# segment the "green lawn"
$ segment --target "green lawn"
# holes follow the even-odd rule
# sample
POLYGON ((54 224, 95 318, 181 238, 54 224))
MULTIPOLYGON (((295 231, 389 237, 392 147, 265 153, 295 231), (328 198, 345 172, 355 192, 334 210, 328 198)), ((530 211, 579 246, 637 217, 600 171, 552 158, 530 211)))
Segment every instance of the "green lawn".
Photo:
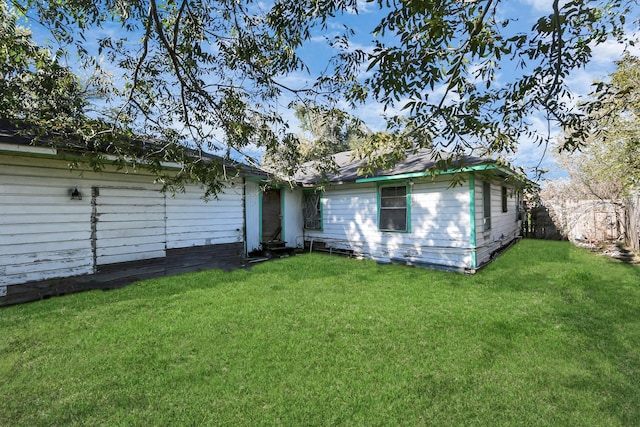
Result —
POLYGON ((523 240, 474 277, 315 254, 292 257, 229 273, 213 271, 147 281, 118 290, 89 292, 0 309, 0 426, 99 425, 286 425, 341 425, 622 426, 640 426, 640 269, 572 247, 569 243, 523 240))

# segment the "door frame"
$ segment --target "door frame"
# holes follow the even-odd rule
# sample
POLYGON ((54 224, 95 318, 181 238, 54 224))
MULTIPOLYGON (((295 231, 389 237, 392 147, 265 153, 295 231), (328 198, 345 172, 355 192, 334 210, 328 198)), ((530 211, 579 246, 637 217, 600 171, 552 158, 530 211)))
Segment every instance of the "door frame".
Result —
POLYGON ((264 193, 267 191, 278 191, 280 195, 280 224, 281 230, 280 235, 282 240, 284 241, 285 231, 285 225, 284 221, 285 215, 285 196, 286 192, 282 191, 282 186, 269 186, 260 190, 259 199, 259 228, 260 244, 264 243, 263 229, 264 201, 264 193))

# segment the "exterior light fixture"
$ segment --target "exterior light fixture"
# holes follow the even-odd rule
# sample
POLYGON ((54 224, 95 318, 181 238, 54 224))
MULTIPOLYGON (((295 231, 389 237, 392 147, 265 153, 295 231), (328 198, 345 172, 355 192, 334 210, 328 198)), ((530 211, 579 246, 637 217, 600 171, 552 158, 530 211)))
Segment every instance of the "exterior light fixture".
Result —
POLYGON ((71 200, 82 200, 82 195, 77 188, 75 188, 69 191, 71 200))

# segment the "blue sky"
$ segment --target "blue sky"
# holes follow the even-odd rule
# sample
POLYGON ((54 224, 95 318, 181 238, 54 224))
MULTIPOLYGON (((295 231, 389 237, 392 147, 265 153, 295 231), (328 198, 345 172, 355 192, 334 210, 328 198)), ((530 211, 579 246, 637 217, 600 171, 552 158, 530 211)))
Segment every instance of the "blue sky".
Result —
MULTIPOLYGON (((326 32, 316 34, 310 43, 299 52, 311 70, 311 74, 297 73, 284 77, 283 81, 293 87, 298 87, 312 84, 315 73, 326 68, 328 60, 332 54, 326 42, 326 37, 331 37, 341 32, 344 24, 356 29, 356 36, 352 41, 354 48, 371 49, 371 31, 382 17, 382 13, 375 7, 363 1, 359 0, 359 15, 347 14, 330 21, 326 32)), ((585 95, 590 91, 590 85, 594 80, 604 78, 615 69, 614 61, 618 60, 623 52, 623 47, 612 41, 595 48, 594 59, 585 69, 578 70, 569 78, 571 90, 576 94, 585 95)), ((499 3, 498 14, 513 20, 514 30, 529 31, 539 17, 552 13, 552 0, 509 0, 499 3)), ((517 153, 509 158, 515 166, 530 168, 540 165, 551 170, 546 178, 552 178, 565 175, 562 171, 557 170, 549 147, 545 154, 545 148, 526 140, 521 140, 517 153)), ((358 108, 354 113, 371 129, 375 131, 384 130, 383 107, 380 103, 371 100, 358 108)), ((278 104, 279 111, 287 120, 293 130, 298 130, 298 121, 286 106, 293 99, 285 95, 278 104)), ((88 33, 86 47, 91 48, 97 38, 107 37, 117 32, 117 28, 106 28, 88 33)), ((533 116, 529 120, 533 128, 543 133, 547 133, 548 123, 540 116, 533 116)), ((508 62, 497 75, 497 81, 508 81, 513 77, 508 62)), ((34 31, 35 39, 41 43, 50 38, 43 29, 26 24, 34 31)), ((112 72, 117 80, 120 72, 107 63, 103 62, 106 69, 112 72)), ((559 134, 557 129, 551 128, 550 139, 555 142, 559 134)), ((268 8, 265 4, 257 3, 257 7, 268 8)), ((640 53, 636 48, 635 55, 640 53)))
MULTIPOLYGON (((571 91, 578 95, 583 96, 589 93, 591 84, 596 80, 605 79, 607 75, 615 70, 615 61, 621 58, 624 48, 615 41, 609 41, 594 48, 593 61, 584 69, 576 70, 568 80, 571 91)), ((498 8, 498 14, 512 20, 513 31, 529 31, 540 17, 552 14, 552 0, 510 0, 501 2, 498 8)), ((530 169, 538 167, 550 170, 544 177, 550 179, 566 176, 566 173, 556 166, 552 153, 552 147, 541 146, 530 140, 524 139, 520 141, 518 152, 508 158, 515 166, 530 169)), ((365 49, 371 48, 369 31, 378 23, 382 15, 376 8, 364 6, 358 17, 344 17, 334 22, 335 34, 339 33, 343 23, 356 26, 357 33, 360 37, 354 39, 359 48, 365 49)), ((356 113, 372 130, 385 130, 383 106, 375 101, 371 101, 357 109, 356 113)), ((326 59, 330 53, 321 36, 317 37, 315 42, 302 52, 303 55, 312 68, 321 69, 326 65, 326 59)), ((543 135, 549 134, 549 140, 555 142, 560 135, 560 131, 549 124, 542 115, 529 117, 530 125, 543 135)), ((507 62, 498 74, 498 82, 513 79, 513 71, 507 62)), ((290 77, 299 81, 305 79, 304 74, 290 77)), ((631 53, 640 54, 640 49, 632 48, 631 53)), ((296 120, 291 116, 292 124, 296 120)), ((630 32, 635 30, 630 28, 630 32)))

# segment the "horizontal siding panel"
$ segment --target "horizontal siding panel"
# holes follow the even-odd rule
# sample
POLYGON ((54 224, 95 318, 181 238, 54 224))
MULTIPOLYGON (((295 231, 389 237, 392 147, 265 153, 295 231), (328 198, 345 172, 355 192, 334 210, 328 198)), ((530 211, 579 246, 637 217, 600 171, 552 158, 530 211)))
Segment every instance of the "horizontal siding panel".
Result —
MULTIPOLYGON (((158 227, 149 226, 149 224, 141 224, 145 227, 131 227, 127 228, 119 227, 108 229, 101 228, 96 234, 97 239, 103 242, 106 239, 139 239, 151 235, 160 235, 164 234, 164 224, 160 223, 158 227)), ((109 223, 112 225, 116 223, 109 223)))
POLYGON ((36 265, 51 262, 61 262, 68 259, 86 260, 83 262, 88 265, 92 259, 92 252, 91 247, 71 249, 63 249, 59 250, 50 247, 48 250, 42 250, 38 252, 34 252, 19 254, 8 254, 0 255, 0 266, 6 269, 11 265, 36 265))
POLYGON ((178 197, 174 198, 169 195, 167 197, 167 205, 168 209, 179 209, 182 207, 205 207, 231 205, 236 204, 237 202, 242 200, 242 193, 226 193, 220 194, 218 198, 206 201, 202 199, 203 192, 199 193, 190 193, 187 195, 182 194, 178 197))
POLYGON ((408 247, 419 248, 433 247, 442 248, 452 247, 459 248, 469 247, 469 240, 467 236, 460 235, 458 236, 450 236, 443 234, 441 238, 435 238, 431 236, 424 238, 412 238, 405 234, 397 233, 393 235, 380 236, 376 238, 367 237, 363 235, 352 234, 346 239, 344 233, 327 233, 307 232, 305 236, 307 240, 314 239, 333 241, 350 241, 356 244, 368 244, 383 245, 387 242, 394 240, 396 244, 401 244, 408 247))
POLYGON ((93 271, 91 267, 76 267, 78 268, 73 268, 61 270, 54 270, 43 272, 33 272, 21 274, 0 278, 0 284, 7 285, 16 285, 28 282, 59 278, 63 278, 83 275, 86 274, 91 274, 93 271))
MULTIPOLYGON (((45 195, 43 194, 37 195, 11 194, 13 195, 0 194, 0 206, 30 206, 34 205, 41 206, 70 206, 75 207, 83 204, 82 201, 76 200, 71 200, 68 188, 58 188, 57 194, 53 194, 49 193, 45 195)), ((41 193, 44 190, 40 189, 41 193)))
MULTIPOLYGON (((122 246, 106 246, 95 249, 99 261, 101 257, 119 254, 126 255, 134 255, 134 254, 150 252, 159 253, 157 256, 164 256, 165 250, 165 244, 164 243, 151 243, 122 246)), ((144 259, 135 257, 135 259, 144 259)))
POLYGON ((103 255, 99 257, 98 262, 99 266, 118 263, 125 262, 144 260, 155 258, 160 258, 165 257, 165 251, 164 250, 160 251, 148 251, 142 252, 130 253, 107 255, 103 255))
MULTIPOLYGON (((43 194, 42 190, 47 189, 66 189, 67 193, 72 188, 78 188, 84 196, 86 193, 88 198, 90 194, 91 185, 88 181, 83 179, 79 174, 71 173, 68 171, 60 171, 54 170, 49 174, 44 174, 41 176, 15 175, 6 174, 5 171, 0 172, 0 176, 2 181, 2 185, 9 189, 5 194, 13 194, 14 192, 18 194, 43 194), (41 189, 38 193, 35 188, 41 189), (24 193, 21 192, 24 185, 24 193)), ((0 168, 5 168, 1 164, 0 168)))
POLYGON ((229 237, 225 237, 219 236, 203 239, 201 236, 199 239, 187 240, 178 240, 172 239, 167 241, 167 249, 175 249, 191 247, 196 246, 205 246, 222 244, 235 243, 242 242, 242 236, 229 237))
MULTIPOLYGON (((138 215, 136 220, 132 219, 126 222, 122 219, 119 221, 115 221, 103 220, 102 218, 98 218, 98 232, 104 232, 116 230, 127 230, 145 228, 165 229, 165 222, 163 219, 151 220, 145 220, 142 215, 138 215)), ((129 216, 125 216, 122 218, 130 218, 134 215, 129 216)))
POLYGON ((233 211, 211 212, 183 212, 178 215, 172 214, 169 212, 167 213, 168 219, 174 225, 176 221, 179 222, 185 220, 197 220, 204 221, 208 222, 220 218, 227 218, 239 221, 243 220, 244 216, 241 210, 233 211))
POLYGON ((134 236, 128 235, 112 238, 102 238, 98 237, 98 241, 100 245, 100 248, 121 248, 124 252, 128 248, 139 248, 148 245, 164 245, 164 232, 158 232, 157 234, 147 233, 142 236, 134 236))
POLYGON ((237 231, 242 230, 244 226, 244 222, 236 219, 223 220, 217 219, 214 222, 202 224, 201 222, 191 221, 187 222, 171 221, 167 223, 168 234, 177 234, 187 232, 200 232, 198 233, 214 232, 222 230, 230 230, 237 231))
MULTIPOLYGON (((175 242, 178 241, 203 241, 215 240, 219 243, 230 243, 235 242, 242 238, 242 233, 235 230, 221 230, 217 231, 212 231, 208 233, 179 233, 167 235, 167 241, 175 242)), ((200 243, 203 245, 207 245, 211 243, 200 243)))
POLYGON ((53 178, 44 182, 32 182, 26 181, 22 178, 14 183, 8 183, 8 177, 0 173, 3 182, 0 185, 0 198, 4 203, 4 198, 8 198, 10 200, 14 197, 34 198, 43 196, 43 188, 53 188, 55 192, 47 191, 46 194, 53 196, 56 194, 61 195, 68 195, 70 188, 68 179, 57 179, 53 178), (64 188, 67 192, 62 192, 64 188))
POLYGON ((417 247, 409 245, 387 245, 355 244, 351 241, 345 240, 334 240, 326 241, 322 239, 318 239, 313 241, 316 248, 322 243, 326 244, 326 248, 343 249, 352 250, 356 253, 366 257, 373 258, 385 262, 400 262, 417 265, 427 265, 440 266, 448 268, 470 268, 471 256, 471 249, 464 247, 459 248, 451 247, 442 248, 436 247, 417 247))
POLYGON ((204 205, 190 206, 185 206, 178 208, 171 208, 167 207, 167 215, 177 218, 180 218, 188 214, 197 214, 200 216, 204 215, 213 216, 217 216, 221 215, 232 216, 238 215, 243 216, 243 205, 241 199, 227 204, 221 204, 205 206, 204 205))
POLYGON ((93 265, 92 258, 92 254, 85 251, 79 251, 80 256, 59 258, 55 260, 52 259, 25 263, 20 263, 20 259, 17 259, 5 268, 4 276, 12 276, 22 274, 39 272, 47 275, 58 274, 69 269, 86 268, 92 271, 93 265))
POLYGON ((99 195, 96 199, 96 204, 100 206, 107 205, 125 206, 140 205, 154 205, 160 202, 164 205, 164 196, 160 191, 156 191, 145 189, 136 188, 132 189, 118 189, 118 192, 114 189, 99 187, 99 195))
POLYGON ((40 253, 44 253, 57 250, 62 251, 71 251, 80 250, 91 247, 89 241, 83 239, 79 240, 65 240, 63 241, 46 243, 38 241, 33 243, 13 245, 0 245, 0 255, 27 254, 32 254, 36 257, 38 257, 40 253))
MULTIPOLYGON (((0 242, 11 243, 14 238, 23 235, 29 236, 32 241, 37 241, 39 236, 46 233, 55 233, 60 231, 60 227, 52 226, 52 223, 47 221, 37 221, 30 223, 24 222, 28 220, 33 220, 33 218, 27 218, 21 215, 22 222, 13 224, 7 223, 4 217, 0 218, 0 235, 2 239, 0 242)), ((90 232, 90 227, 87 216, 78 216, 76 221, 66 222, 63 229, 64 234, 84 231, 90 232)), ((64 218, 60 218, 62 223, 64 218)))
POLYGON ((0 284, 8 285, 22 283, 32 280, 42 280, 52 278, 66 277, 70 275, 79 274, 89 274, 93 272, 93 259, 92 252, 90 248, 85 249, 48 251, 43 251, 36 253, 20 254, 0 255, 0 284))
POLYGON ((77 214, 79 211, 79 205, 67 204, 46 205, 44 204, 16 205, 0 205, 0 215, 51 215, 53 211, 57 215, 77 214))
MULTIPOLYGON (((118 223, 122 224, 131 223, 144 223, 150 221, 164 221, 164 214, 157 212, 155 217, 149 215, 143 212, 136 213, 130 212, 132 213, 124 213, 120 214, 116 213, 111 213, 106 215, 98 214, 98 223, 118 223)), ((132 226, 127 228, 134 228, 132 226)))
POLYGON ((77 230, 73 231, 68 229, 64 232, 59 232, 45 231, 38 233, 27 233, 7 235, 3 235, 0 241, 0 247, 7 246, 30 244, 35 241, 39 244, 56 243, 66 240, 73 241, 85 241, 91 239, 91 230, 77 230))
POLYGON ((74 223, 87 223, 90 219, 90 207, 86 211, 72 214, 61 215, 56 213, 46 213, 26 215, 22 214, 4 215, 0 216, 0 224, 11 226, 12 228, 7 227, 6 231, 10 229, 12 233, 16 230, 20 230, 22 226, 32 224, 55 224, 55 227, 65 227, 59 224, 74 223))
POLYGON ((130 204, 128 205, 106 205, 102 204, 97 206, 101 219, 113 214, 118 217, 125 215, 143 213, 151 217, 155 215, 160 216, 164 218, 165 209, 162 203, 151 205, 130 204))

